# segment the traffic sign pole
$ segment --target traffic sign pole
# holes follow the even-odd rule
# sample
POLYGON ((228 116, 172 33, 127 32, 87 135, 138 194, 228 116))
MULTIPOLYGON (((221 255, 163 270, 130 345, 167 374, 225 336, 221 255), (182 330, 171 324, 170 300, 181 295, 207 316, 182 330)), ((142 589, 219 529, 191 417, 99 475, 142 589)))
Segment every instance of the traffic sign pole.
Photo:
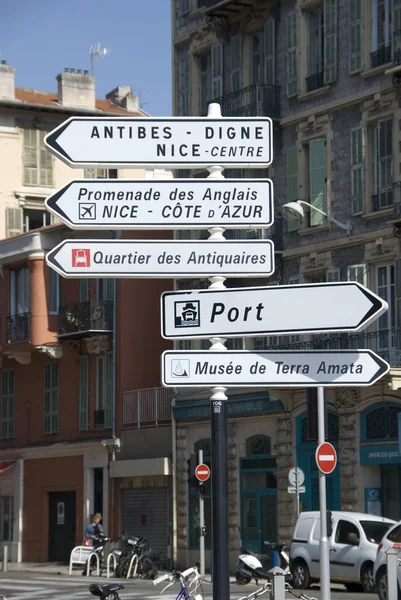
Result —
MULTIPOLYGON (((319 494, 320 516, 320 573, 321 595, 321 600, 330 600, 330 569, 329 542, 327 536, 327 513, 326 490, 326 476, 319 468, 319 494)), ((324 387, 319 386, 317 392, 318 432, 318 440, 319 446, 325 442, 325 394, 324 387)))
MULTIPOLYGON (((204 530, 205 526, 204 515, 204 499, 203 495, 199 492, 199 517, 200 539, 200 573, 201 577, 205 577, 205 537, 204 530)), ((198 465, 203 464, 203 451, 201 448, 198 452, 198 465)))

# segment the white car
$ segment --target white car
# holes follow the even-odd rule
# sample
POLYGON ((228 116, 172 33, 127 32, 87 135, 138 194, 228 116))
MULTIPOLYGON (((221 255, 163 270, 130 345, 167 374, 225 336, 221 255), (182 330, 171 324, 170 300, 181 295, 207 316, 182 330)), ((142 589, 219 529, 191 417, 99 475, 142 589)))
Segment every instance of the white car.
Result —
MULTIPOLYGON (((330 567, 330 573, 331 581, 345 584, 348 590, 353 590, 361 587, 364 592, 372 592, 376 589, 373 571, 378 545, 388 529, 396 522, 392 520, 368 514, 344 511, 330 511, 331 519, 332 533, 329 537, 330 567)), ((294 530, 290 554, 290 568, 293 578, 293 585, 297 588, 306 589, 312 581, 320 579, 320 553, 319 549, 320 529, 320 513, 315 511, 301 513, 298 519, 294 530)))
MULTIPOLYGON (((387 600, 388 596, 387 587, 387 568, 386 553, 391 547, 401 551, 401 523, 397 523, 388 531, 379 544, 376 558, 374 566, 374 578, 376 585, 377 592, 379 596, 380 600, 387 600)), ((397 568, 398 590, 398 594, 400 597, 401 583, 401 569, 397 568)))

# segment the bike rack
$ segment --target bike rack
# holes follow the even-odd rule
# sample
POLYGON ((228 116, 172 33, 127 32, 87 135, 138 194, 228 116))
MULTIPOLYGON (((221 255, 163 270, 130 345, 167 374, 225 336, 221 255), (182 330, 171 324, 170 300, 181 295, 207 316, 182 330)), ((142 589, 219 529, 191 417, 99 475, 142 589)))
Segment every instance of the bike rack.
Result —
POLYGON ((86 546, 78 546, 72 549, 70 556, 69 573, 70 576, 72 573, 73 564, 78 565, 84 565, 89 558, 92 553, 93 553, 90 547, 86 546))
POLYGON ((99 576, 100 572, 100 566, 99 555, 95 552, 91 552, 87 562, 87 571, 86 575, 89 576, 90 574, 90 567, 92 555, 96 557, 96 576, 100 577, 99 576))
POLYGON ((115 571, 117 563, 117 560, 115 555, 114 555, 112 551, 108 556, 107 561, 107 578, 110 578, 110 560, 112 557, 113 561, 113 570, 115 571))
POLYGON ((133 577, 135 577, 137 572, 138 564, 138 555, 136 554, 134 554, 131 559, 129 567, 127 574, 126 579, 129 579, 133 565, 133 564, 135 560, 135 565, 134 570, 133 577))

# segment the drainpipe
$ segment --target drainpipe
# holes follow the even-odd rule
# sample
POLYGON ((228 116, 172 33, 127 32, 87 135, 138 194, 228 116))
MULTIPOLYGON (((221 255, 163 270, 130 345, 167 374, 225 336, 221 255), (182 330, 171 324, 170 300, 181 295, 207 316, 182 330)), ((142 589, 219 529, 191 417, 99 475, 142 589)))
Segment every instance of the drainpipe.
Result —
MULTIPOLYGON (((117 363, 116 359, 117 341, 117 288, 118 280, 114 278, 113 295, 113 326, 112 349, 112 368, 113 372, 112 399, 112 438, 116 439, 116 398, 117 376, 117 363)), ((115 535, 115 486, 116 482, 114 477, 110 477, 110 464, 109 467, 109 483, 111 486, 111 521, 113 534, 115 535)), ((116 446, 112 445, 111 460, 114 463, 116 459, 116 446)), ((113 231, 113 239, 120 239, 121 235, 121 231, 113 231)))
POLYGON ((172 430, 172 514, 172 556, 173 568, 176 568, 178 555, 177 538, 177 484, 176 479, 177 475, 176 458, 177 460, 176 443, 176 422, 174 417, 175 397, 173 397, 171 404, 172 430))
POLYGON ((24 459, 20 457, 19 462, 19 476, 18 480, 19 492, 19 499, 18 522, 18 534, 17 557, 17 562, 20 563, 22 562, 22 553, 23 531, 23 505, 24 483, 24 459))

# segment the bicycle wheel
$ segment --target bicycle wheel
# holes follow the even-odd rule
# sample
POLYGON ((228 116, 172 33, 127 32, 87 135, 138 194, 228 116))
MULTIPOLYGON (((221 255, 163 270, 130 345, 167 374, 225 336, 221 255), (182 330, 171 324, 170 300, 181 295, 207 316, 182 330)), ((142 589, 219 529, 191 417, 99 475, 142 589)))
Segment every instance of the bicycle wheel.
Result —
POLYGON ((188 592, 189 594, 190 600, 195 600, 195 598, 201 596, 202 600, 204 597, 204 592, 203 587, 200 581, 197 581, 192 587, 191 584, 188 588, 188 592))
POLYGON ((153 563, 148 557, 144 557, 141 562, 140 567, 140 576, 144 579, 154 579, 157 575, 158 571, 156 567, 153 563))

